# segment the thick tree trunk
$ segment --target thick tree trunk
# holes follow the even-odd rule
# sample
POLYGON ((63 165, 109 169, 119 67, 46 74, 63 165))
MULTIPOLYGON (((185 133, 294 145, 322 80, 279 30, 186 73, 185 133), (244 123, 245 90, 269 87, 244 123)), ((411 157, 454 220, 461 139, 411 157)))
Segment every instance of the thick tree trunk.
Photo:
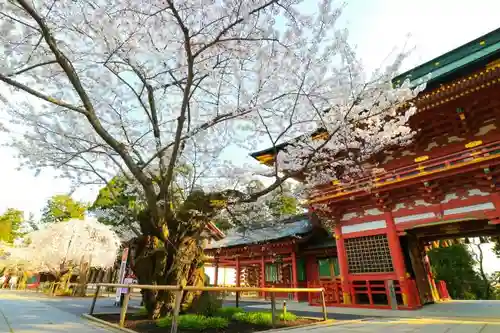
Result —
MULTIPOLYGON (((159 246, 158 241, 150 237, 143 237, 138 239, 138 244, 132 251, 131 266, 140 284, 167 285, 196 285, 203 286, 205 277, 203 270, 203 252, 199 240, 194 238, 186 237, 177 242, 159 246)), ((159 291, 142 290, 143 301, 150 318, 155 319, 162 317, 168 314, 172 311, 174 305, 175 299, 174 293, 166 291, 159 291)), ((182 311, 188 311, 194 301, 201 293, 184 293, 182 304, 182 311)))

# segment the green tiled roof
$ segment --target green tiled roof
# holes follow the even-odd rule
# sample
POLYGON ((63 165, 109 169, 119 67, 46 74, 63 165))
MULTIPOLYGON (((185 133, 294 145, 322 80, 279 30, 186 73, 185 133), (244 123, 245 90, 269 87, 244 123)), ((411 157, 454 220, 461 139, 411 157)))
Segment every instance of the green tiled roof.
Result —
POLYGON ((394 86, 398 86, 409 78, 411 86, 415 86, 424 83, 428 83, 445 80, 455 73, 487 63, 500 57, 500 28, 470 42, 440 56, 397 76, 393 80, 394 86))

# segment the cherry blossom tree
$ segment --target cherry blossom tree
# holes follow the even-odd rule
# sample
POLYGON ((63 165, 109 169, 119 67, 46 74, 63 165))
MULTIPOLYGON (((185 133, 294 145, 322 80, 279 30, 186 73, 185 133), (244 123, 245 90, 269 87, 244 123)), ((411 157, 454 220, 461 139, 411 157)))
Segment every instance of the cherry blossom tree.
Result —
POLYGON ((3 246, 7 261, 28 270, 48 272, 54 275, 59 280, 63 272, 69 272, 69 277, 75 268, 79 267, 81 277, 86 276, 87 269, 91 267, 100 268, 108 268, 114 266, 121 244, 119 237, 109 227, 102 224, 93 218, 87 218, 83 220, 72 219, 64 223, 54 223, 25 235, 24 241, 13 247, 3 246))
MULTIPOLYGON (((305 175, 309 186, 346 177, 360 170, 359 164, 385 147, 409 142, 413 134, 407 125, 408 118, 416 111, 410 102, 417 92, 405 85, 393 90, 390 80, 406 55, 396 54, 394 63, 370 75, 365 72, 347 40, 348 32, 337 25, 343 7, 326 0, 315 3, 298 0, 166 1, 98 0, 9 0, 0 2, 0 75, 3 109, 8 111, 9 121, 4 124, 24 166, 34 169, 53 168, 79 185, 105 185, 117 175, 125 178, 144 201, 144 208, 136 216, 141 235, 134 244, 135 267, 139 282, 164 284, 195 283, 201 269, 200 229, 223 210, 259 213, 261 197, 281 188, 288 179, 305 175), (293 144, 280 151, 271 169, 247 165, 241 161, 250 150, 269 146, 277 154, 279 144, 298 137, 293 144), (255 173, 269 177, 270 185, 257 191, 247 192, 244 186, 255 173), (309 133, 320 128, 326 133, 321 140, 311 140, 309 133), (180 179, 175 171, 188 165, 191 171, 180 179), (211 205, 215 201, 227 202, 224 208, 211 205)), ((169 293, 144 292, 145 305, 152 317, 163 315, 171 309, 172 297, 169 293)))

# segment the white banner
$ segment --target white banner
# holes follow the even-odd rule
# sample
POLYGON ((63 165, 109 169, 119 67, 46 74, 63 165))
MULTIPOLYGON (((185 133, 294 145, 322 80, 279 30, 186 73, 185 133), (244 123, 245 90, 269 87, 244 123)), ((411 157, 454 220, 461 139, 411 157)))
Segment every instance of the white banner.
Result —
MULTIPOLYGON (((128 254, 129 249, 127 248, 123 249, 121 264, 118 277, 118 284, 122 284, 124 281, 126 271, 128 254)), ((122 290, 123 289, 126 291, 126 288, 118 288, 116 290, 115 303, 119 304, 121 298, 122 290)))

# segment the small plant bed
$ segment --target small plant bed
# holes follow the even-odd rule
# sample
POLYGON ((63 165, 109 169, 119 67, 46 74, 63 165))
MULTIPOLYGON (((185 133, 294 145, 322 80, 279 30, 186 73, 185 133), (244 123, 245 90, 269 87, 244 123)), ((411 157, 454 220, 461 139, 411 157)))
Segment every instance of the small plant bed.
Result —
MULTIPOLYGON (((180 315, 178 325, 178 333, 192 333, 196 332, 211 333, 248 333, 264 331, 272 329, 272 316, 270 312, 244 312, 242 309, 225 307, 218 310, 211 316, 207 316, 195 314, 188 314, 180 315)), ((148 319, 144 311, 137 311, 139 312, 127 314, 125 327, 140 333, 163 333, 169 331, 172 323, 171 317, 166 317, 155 321, 148 319)), ((276 328, 289 327, 311 324, 318 322, 318 320, 298 317, 290 312, 285 314, 277 312, 276 328)), ((116 324, 119 322, 119 314, 95 314, 94 317, 116 324)))

